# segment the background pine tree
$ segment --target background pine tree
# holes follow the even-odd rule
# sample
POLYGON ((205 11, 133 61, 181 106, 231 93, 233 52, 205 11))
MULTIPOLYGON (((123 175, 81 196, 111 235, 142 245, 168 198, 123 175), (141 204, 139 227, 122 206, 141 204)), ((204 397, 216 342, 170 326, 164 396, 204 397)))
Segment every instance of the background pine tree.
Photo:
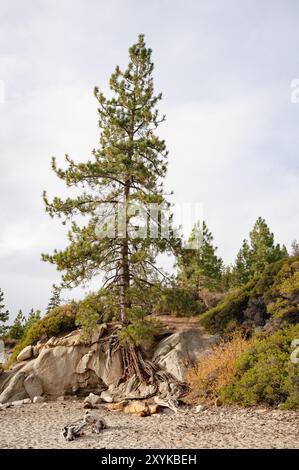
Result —
POLYGON ((53 285, 52 288, 52 294, 50 299, 49 300, 48 305, 46 311, 48 313, 53 309, 60 306, 61 304, 61 300, 60 296, 61 292, 61 289, 55 285, 53 285))
POLYGON ((213 243, 213 237, 206 224, 204 220, 203 223, 196 223, 192 231, 187 244, 193 248, 183 249, 182 254, 178 261, 178 266, 179 270, 178 277, 179 282, 185 287, 189 287, 194 291, 198 293, 202 287, 212 290, 220 288, 221 284, 223 267, 223 262, 221 258, 216 255, 217 248, 213 243))
POLYGON ((242 247, 237 256, 235 264, 232 273, 232 281, 235 286, 240 286, 244 284, 256 274, 263 271, 267 264, 275 262, 288 256, 288 253, 284 244, 282 247, 274 242, 274 235, 270 230, 264 218, 259 217, 249 235, 249 242, 244 239, 242 247))
POLYGON ((9 314, 8 310, 5 309, 4 298, 4 294, 2 290, 0 288, 0 337, 5 335, 7 331, 8 327, 5 325, 9 319, 9 314))
POLYGON ((8 332, 9 339, 10 338, 18 340, 22 338, 23 337, 26 321, 26 319, 21 309, 20 309, 13 323, 8 332))
POLYGON ((36 310, 36 311, 32 308, 29 313, 27 318, 26 318, 23 331, 23 335, 25 335, 30 328, 41 319, 41 314, 40 310, 36 310))

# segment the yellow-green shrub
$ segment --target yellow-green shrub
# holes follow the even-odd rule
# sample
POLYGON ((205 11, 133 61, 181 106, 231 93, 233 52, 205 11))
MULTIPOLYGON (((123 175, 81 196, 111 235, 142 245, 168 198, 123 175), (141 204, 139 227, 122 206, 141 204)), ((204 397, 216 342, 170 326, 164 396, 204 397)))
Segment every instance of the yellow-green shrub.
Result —
POLYGON ((273 334, 267 337, 255 339, 250 349, 240 356, 237 362, 235 377, 222 390, 221 395, 227 402, 236 402, 246 406, 262 403, 266 403, 270 405, 276 405, 281 404, 286 408, 299 408, 299 363, 293 363, 291 359, 292 347, 291 347, 293 339, 299 339, 299 323, 279 330, 273 334))
POLYGON ((236 333, 230 341, 225 342, 223 341, 213 347, 209 355, 201 359, 196 366, 188 371, 188 382, 191 392, 192 397, 201 401, 214 399, 218 397, 223 387, 229 383, 234 376, 236 369, 236 364, 240 354, 250 347, 251 341, 245 339, 240 333, 236 333))

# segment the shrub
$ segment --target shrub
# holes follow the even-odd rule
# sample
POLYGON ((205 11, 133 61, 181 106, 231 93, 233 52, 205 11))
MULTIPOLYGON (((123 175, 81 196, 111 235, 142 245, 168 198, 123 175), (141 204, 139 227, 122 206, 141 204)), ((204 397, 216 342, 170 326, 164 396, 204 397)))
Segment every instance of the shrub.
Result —
POLYGON ((117 311, 117 303, 115 300, 115 293, 106 289, 101 289, 99 292, 90 294, 82 300, 78 302, 78 308, 75 321, 76 325, 82 328, 83 337, 87 337, 91 335, 96 325, 103 322, 107 322, 113 320, 117 311))
POLYGON ((30 327, 21 340, 16 346, 7 364, 7 367, 11 366, 15 361, 20 351, 27 346, 36 344, 40 340, 45 340, 53 336, 70 331, 76 328, 75 321, 77 306, 75 302, 59 307, 52 310, 43 318, 39 321, 35 323, 30 327))
POLYGON ((241 355, 237 362, 236 372, 235 376, 231 382, 222 389, 222 397, 229 402, 236 402, 246 406, 253 405, 260 403, 266 403, 270 405, 276 405, 281 404, 286 408, 299 408, 299 364, 294 364, 290 358, 292 351, 291 344, 293 340, 299 338, 299 324, 286 327, 265 338, 255 338, 252 346, 248 351, 241 355))
POLYGON ((161 326, 160 322, 156 320, 147 320, 141 317, 141 313, 134 311, 134 313, 131 312, 130 316, 131 318, 131 322, 128 326, 124 327, 119 331, 118 336, 120 345, 124 347, 129 345, 136 347, 141 347, 144 349, 149 349, 153 344, 155 340, 159 333, 161 326), (131 317, 135 317, 134 319, 131 317))
POLYGON ((203 312, 205 308, 203 303, 196 299, 188 290, 181 288, 174 288, 165 288, 161 291, 159 296, 155 303, 153 309, 154 313, 161 314, 167 314, 179 316, 190 316, 197 315, 203 312))
MULTIPOLYGON (((247 315, 253 311, 254 305, 256 309, 256 318, 263 321, 269 318, 278 320, 278 325, 284 323, 295 323, 299 321, 299 257, 295 256, 272 264, 267 266, 263 273, 257 275, 243 287, 233 291, 226 296, 222 302, 202 315, 200 321, 209 331, 223 334, 230 331, 239 325, 250 320, 247 315), (258 306, 260 306, 260 312, 258 312, 258 306)), ((254 318, 250 323, 255 324, 254 318)))
POLYGON ((214 346, 210 354, 199 361, 195 368, 190 369, 188 372, 188 381, 191 391, 191 397, 201 400, 211 400, 219 396, 221 389, 231 381, 236 371, 236 363, 241 353, 248 349, 250 346, 251 342, 245 339, 239 332, 233 335, 232 340, 225 342, 223 341, 219 344, 214 346))
POLYGON ((233 331, 236 327, 242 323, 243 317, 243 312, 247 307, 254 281, 250 281, 245 288, 236 290, 228 294, 222 302, 215 307, 209 310, 202 315, 199 322, 209 331, 213 333, 224 333, 233 331))

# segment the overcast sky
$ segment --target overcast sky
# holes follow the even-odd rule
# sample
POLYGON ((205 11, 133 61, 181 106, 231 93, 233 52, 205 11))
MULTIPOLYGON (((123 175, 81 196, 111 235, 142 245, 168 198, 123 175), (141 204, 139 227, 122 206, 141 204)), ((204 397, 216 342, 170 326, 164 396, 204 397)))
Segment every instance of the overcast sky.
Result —
MULTIPOLYGON (((87 159, 98 141, 96 101, 93 95, 93 87, 97 84, 105 93, 108 80, 116 64, 123 66, 127 63, 127 50, 141 32, 145 34, 147 44, 152 48, 155 65, 155 89, 164 93, 160 108, 168 117, 160 132, 166 139, 170 151, 167 188, 174 190, 177 202, 202 202, 206 220, 225 262, 230 263, 259 215, 265 217, 278 241, 289 246, 294 238, 299 238, 298 202, 299 198, 299 105, 291 102, 291 81, 299 77, 299 2, 288 0, 198 0, 163 0, 150 2, 125 0, 0 0, 0 79, 5 87, 5 100, 0 105, 0 287, 4 290, 7 306, 13 315, 21 307, 26 314, 31 307, 44 309, 50 295, 51 285, 59 279, 54 267, 40 261, 40 254, 65 245, 65 228, 44 213, 41 195, 44 188, 52 195, 66 194, 64 187, 50 171, 50 156, 55 155, 60 163, 67 152, 76 160, 87 159)), ((66 297, 80 294, 71 292, 66 297)))

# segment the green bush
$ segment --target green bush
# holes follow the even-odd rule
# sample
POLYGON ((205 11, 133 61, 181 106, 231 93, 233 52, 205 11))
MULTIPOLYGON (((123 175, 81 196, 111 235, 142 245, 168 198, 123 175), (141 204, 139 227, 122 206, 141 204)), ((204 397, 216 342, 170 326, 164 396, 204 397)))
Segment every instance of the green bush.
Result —
POLYGON ((58 307, 52 310, 43 318, 39 321, 35 323, 30 327, 21 340, 16 346, 7 364, 7 368, 14 363, 20 351, 27 346, 36 344, 40 340, 44 340, 48 339, 52 336, 54 336, 76 329, 75 320, 78 306, 75 302, 72 303, 58 307))
POLYGON ((120 345, 124 347, 129 345, 136 347, 141 347, 144 349, 150 348, 153 344, 161 328, 160 322, 156 320, 147 320, 143 318, 142 312, 137 309, 134 309, 129 312, 129 317, 131 322, 128 326, 124 327, 119 331, 118 336, 120 345))
POLYGON ((276 405, 280 404, 284 408, 299 408, 299 364, 291 362, 291 357, 292 349, 291 344, 293 340, 299 338, 299 323, 282 329, 267 337, 256 338, 251 348, 240 356, 237 362, 236 373, 234 378, 230 384, 223 388, 221 395, 224 400, 228 402, 235 402, 247 406, 263 403, 271 405, 276 405))
POLYGON ((192 316, 197 315, 203 312, 205 308, 203 303, 195 298, 194 295, 187 290, 186 289, 173 287, 174 288, 165 288, 162 290, 153 307, 153 312, 159 314, 167 314, 179 316, 192 316))
POLYGON ((213 333, 220 333, 231 332, 239 325, 241 325, 243 318, 243 312, 247 306, 255 282, 251 279, 245 288, 235 290, 227 295, 223 301, 213 308, 204 313, 200 318, 200 323, 209 331, 213 333))
POLYGON ((225 333, 232 330, 246 321, 245 313, 250 301, 260 300, 260 304, 264 305, 267 318, 271 318, 279 320, 278 324, 287 323, 297 323, 299 320, 299 256, 294 256, 277 262, 267 266, 263 273, 257 275, 243 287, 233 291, 226 296, 223 301, 213 308, 204 313, 200 319, 201 324, 214 333, 225 333))

